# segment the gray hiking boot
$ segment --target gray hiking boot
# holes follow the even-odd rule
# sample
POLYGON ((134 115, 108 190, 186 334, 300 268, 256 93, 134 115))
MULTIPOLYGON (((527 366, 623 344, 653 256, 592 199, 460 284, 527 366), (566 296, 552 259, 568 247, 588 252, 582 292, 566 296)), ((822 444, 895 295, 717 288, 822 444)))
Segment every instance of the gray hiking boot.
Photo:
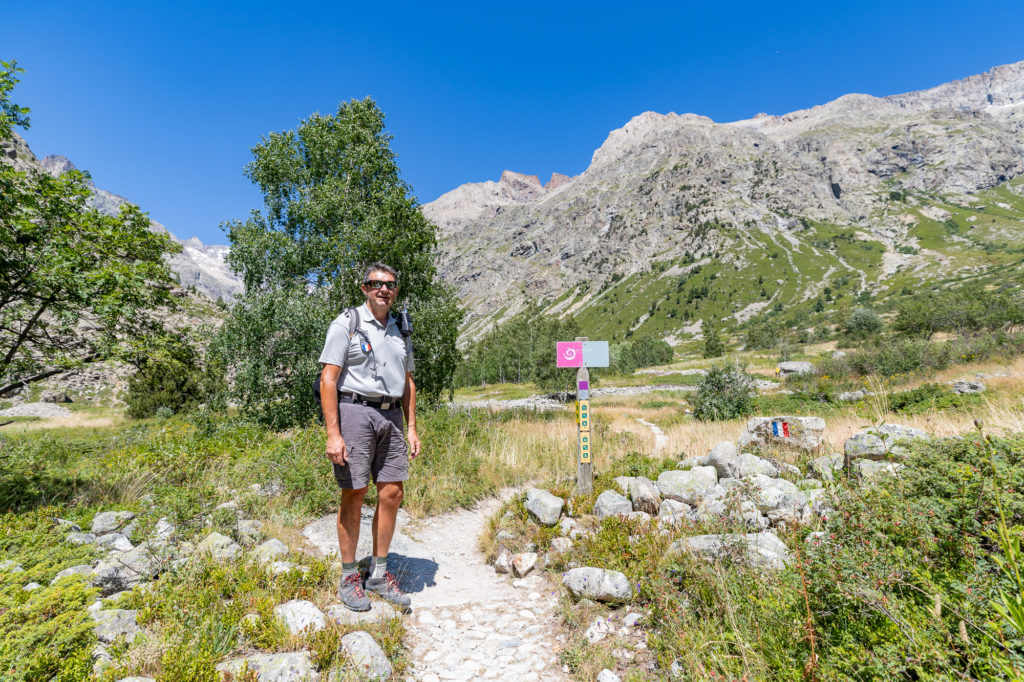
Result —
POLYGON ((349 609, 353 611, 369 611, 371 607, 370 600, 366 595, 363 589, 361 575, 357 572, 341 579, 339 583, 338 595, 344 605, 349 609))
POLYGON ((410 597, 402 592, 394 575, 386 571, 382 578, 369 578, 366 580, 365 587, 367 591, 374 593, 394 605, 406 610, 411 606, 411 601, 410 597))

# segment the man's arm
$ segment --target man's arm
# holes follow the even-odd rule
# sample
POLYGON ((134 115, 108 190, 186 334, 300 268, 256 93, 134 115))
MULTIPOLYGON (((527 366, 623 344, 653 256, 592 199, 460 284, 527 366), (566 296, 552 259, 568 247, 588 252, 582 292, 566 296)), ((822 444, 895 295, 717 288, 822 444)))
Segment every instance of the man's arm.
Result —
POLYGON ((408 437, 411 458, 415 458, 420 454, 421 446, 416 429, 415 405, 416 399, 416 389, 411 372, 406 372, 404 390, 402 398, 402 408, 405 415, 405 419, 408 430, 408 437))
POLYGON ((343 465, 347 464, 347 448, 340 431, 338 416, 338 404, 337 383, 341 369, 338 365, 328 364, 322 364, 320 387, 321 402, 327 435, 326 454, 328 459, 336 464, 343 465))

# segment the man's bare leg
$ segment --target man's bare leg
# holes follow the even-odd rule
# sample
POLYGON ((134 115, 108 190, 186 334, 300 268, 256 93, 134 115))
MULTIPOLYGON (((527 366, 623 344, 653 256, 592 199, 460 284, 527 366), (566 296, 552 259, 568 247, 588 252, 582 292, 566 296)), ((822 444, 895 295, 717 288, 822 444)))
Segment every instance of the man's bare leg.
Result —
POLYGON ((343 563, 350 563, 356 560, 355 555, 359 537, 362 503, 367 491, 367 487, 354 490, 342 490, 342 496, 336 522, 337 534, 341 559, 343 563))
POLYGON ((372 522, 373 542, 373 557, 387 557, 396 525, 397 513, 404 495, 404 489, 403 482, 384 482, 377 485, 378 502, 372 522))

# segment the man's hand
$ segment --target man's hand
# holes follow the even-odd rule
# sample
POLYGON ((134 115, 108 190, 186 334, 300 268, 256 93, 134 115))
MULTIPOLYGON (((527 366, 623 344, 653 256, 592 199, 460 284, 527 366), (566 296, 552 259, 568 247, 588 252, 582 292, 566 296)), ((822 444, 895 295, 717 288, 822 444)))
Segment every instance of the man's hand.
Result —
POLYGON ((347 464, 347 447, 341 435, 329 435, 327 440, 326 451, 327 458, 335 464, 343 466, 347 464))
POLYGON ((414 459, 420 454, 421 448, 421 444, 417 434, 415 426, 410 426, 408 430, 408 438, 410 450, 410 458, 414 459))

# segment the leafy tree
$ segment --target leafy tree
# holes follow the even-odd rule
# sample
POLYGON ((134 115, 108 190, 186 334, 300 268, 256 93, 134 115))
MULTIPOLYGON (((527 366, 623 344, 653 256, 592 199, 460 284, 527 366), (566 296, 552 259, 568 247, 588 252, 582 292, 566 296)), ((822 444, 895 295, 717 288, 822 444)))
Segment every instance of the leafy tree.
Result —
POLYGON ((399 270, 399 305, 408 304, 414 321, 417 388, 428 401, 436 401, 453 388, 452 377, 458 357, 455 341, 462 317, 452 289, 437 280, 434 262, 435 229, 421 213, 408 185, 401 180, 382 112, 370 98, 342 103, 334 116, 311 115, 294 130, 270 134, 252 149, 253 157, 244 174, 262 190, 266 210, 226 225, 232 248, 228 261, 246 285, 213 347, 212 358, 234 377, 231 393, 244 412, 278 428, 305 421, 317 412, 309 388, 319 369, 317 361, 329 324, 343 309, 364 301, 359 289, 366 264, 383 260, 399 270))
POLYGON ((763 319, 754 322, 747 328, 745 339, 745 345, 747 350, 768 350, 776 347, 780 339, 781 330, 778 324, 768 319, 763 319))
POLYGON ((883 322, 880 316, 874 311, 868 308, 862 307, 858 307, 853 310, 847 318, 844 324, 844 330, 848 337, 863 339, 873 336, 881 331, 883 327, 883 322))
POLYGON ((638 369, 671 362, 673 355, 673 349, 669 344, 662 340, 652 336, 644 336, 617 344, 610 348, 610 363, 613 370, 621 374, 630 374, 638 369))
POLYGON ((721 357, 725 351, 725 347, 720 335, 720 330, 709 317, 703 321, 702 329, 704 337, 703 358, 712 358, 721 357))
POLYGON ((163 356, 144 363, 129 382, 126 414, 134 419, 154 416, 161 407, 175 413, 189 412, 199 406, 208 391, 206 385, 207 375, 200 367, 199 358, 192 347, 187 344, 181 344, 163 356))
MULTIPOLYGON (((12 386, 91 359, 115 357, 136 362, 151 353, 163 337, 163 328, 153 315, 154 309, 171 306, 171 274, 162 257, 181 249, 165 235, 149 231, 149 218, 136 206, 126 204, 118 217, 107 216, 85 206, 89 193, 83 173, 74 170, 54 177, 39 170, 19 171, 5 162, 0 164, 0 378, 0 392, 12 386)), ((0 148, 18 147, 14 126, 28 126, 27 109, 11 103, 9 97, 21 70, 12 62, 0 62, 0 148)))
POLYGON ((712 421, 732 419, 748 415, 753 412, 753 380, 745 371, 745 365, 713 365, 698 383, 698 390, 691 402, 694 409, 694 416, 701 421, 712 421))

